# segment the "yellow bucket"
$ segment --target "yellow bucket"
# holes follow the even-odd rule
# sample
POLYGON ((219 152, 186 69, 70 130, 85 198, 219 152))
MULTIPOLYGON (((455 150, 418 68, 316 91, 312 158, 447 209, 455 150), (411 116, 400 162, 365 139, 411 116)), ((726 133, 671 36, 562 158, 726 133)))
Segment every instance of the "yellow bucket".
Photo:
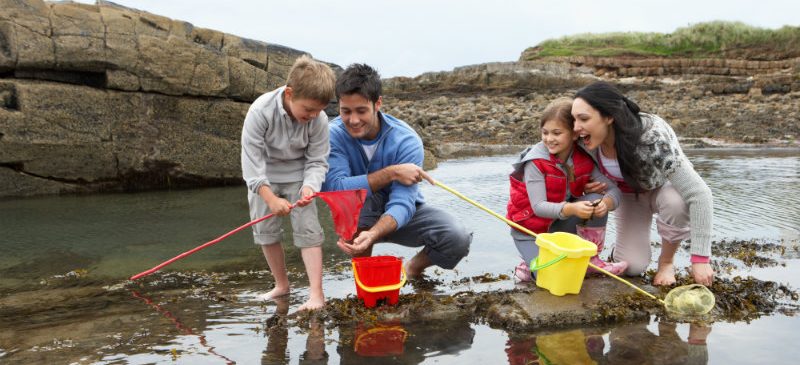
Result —
POLYGON ((540 249, 539 256, 530 263, 531 271, 539 271, 536 275, 536 285, 547 290, 553 295, 560 296, 567 294, 579 294, 588 265, 589 259, 597 253, 597 245, 574 234, 563 232, 554 233, 544 233, 537 236, 536 243, 540 249))

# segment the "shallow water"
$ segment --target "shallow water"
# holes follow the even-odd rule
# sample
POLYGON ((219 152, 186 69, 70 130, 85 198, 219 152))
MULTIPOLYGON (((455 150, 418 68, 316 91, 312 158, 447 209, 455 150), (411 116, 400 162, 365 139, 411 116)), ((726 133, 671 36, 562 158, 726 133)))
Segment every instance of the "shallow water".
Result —
MULTIPOLYGON (((31 301, 38 310, 29 318, 0 323, 0 363, 190 363, 194 364, 241 363, 374 363, 376 353, 385 363, 521 363, 539 357, 562 363, 588 362, 613 363, 673 362, 707 356, 709 363, 786 362, 800 354, 790 343, 800 319, 779 314, 763 317, 750 323, 715 323, 706 346, 688 346, 689 324, 667 325, 652 322, 608 328, 522 334, 512 334, 463 320, 443 321, 402 326, 395 324, 330 329, 319 323, 306 326, 285 326, 272 324, 276 313, 291 312, 306 298, 304 271, 297 249, 287 245, 287 264, 296 288, 283 305, 260 303, 255 296, 272 285, 265 263, 247 230, 169 267, 168 271, 249 272, 240 279, 228 277, 188 283, 166 279, 157 285, 146 285, 136 290, 100 290, 96 288, 122 283, 125 278, 248 222, 245 188, 243 187, 131 194, 55 197, 0 201, 0 318, 7 318, 9 309, 24 314, 17 303, 31 301)), ((800 236, 800 197, 796 193, 800 178, 800 154, 796 151, 752 151, 691 151, 689 155, 696 168, 713 190, 715 202, 714 239, 767 239, 773 242, 796 242, 800 236)), ((461 278, 485 274, 509 274, 518 260, 506 224, 436 187, 422 185, 427 202, 448 209, 475 232, 470 255, 453 271, 435 270, 431 275, 442 282, 434 292, 450 294, 465 290, 482 291, 515 288, 510 279, 486 284, 456 282, 461 278)), ((510 155, 443 162, 432 174, 436 178, 498 212, 505 211, 510 155)), ((322 214, 326 229, 324 286, 328 298, 342 298, 354 293, 353 283, 347 267, 348 258, 336 249, 329 216, 322 214)), ((758 269, 741 268, 737 273, 799 286, 797 255, 785 258, 786 266, 758 269)), ((379 245, 374 253, 410 257, 415 251, 394 245, 379 245)), ((686 266, 686 253, 681 253, 679 266, 686 266)), ((415 289, 406 285, 401 292, 410 294, 415 289)), ((613 224, 608 239, 613 240, 613 224)))

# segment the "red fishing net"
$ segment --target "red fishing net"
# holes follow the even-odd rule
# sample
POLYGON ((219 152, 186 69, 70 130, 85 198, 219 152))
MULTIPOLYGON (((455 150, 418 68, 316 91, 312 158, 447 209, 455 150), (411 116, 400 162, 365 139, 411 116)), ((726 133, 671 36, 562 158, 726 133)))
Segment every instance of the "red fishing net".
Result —
POLYGON ((316 196, 324 200, 330 208, 335 227, 336 232, 343 240, 351 240, 357 229, 360 211, 366 198, 366 190, 362 189, 351 190, 324 192, 317 193, 316 196))

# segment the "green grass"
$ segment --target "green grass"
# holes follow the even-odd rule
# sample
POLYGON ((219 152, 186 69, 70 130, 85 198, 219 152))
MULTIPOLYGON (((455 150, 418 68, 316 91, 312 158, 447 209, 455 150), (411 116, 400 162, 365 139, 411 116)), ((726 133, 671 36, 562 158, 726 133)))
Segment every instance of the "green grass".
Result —
POLYGON ((749 59, 780 59, 800 57, 800 27, 785 26, 775 30, 750 26, 740 22, 713 21, 715 22, 700 23, 677 29, 672 33, 621 32, 598 34, 581 34, 548 40, 524 51, 521 60, 529 60, 554 56, 636 56, 651 57, 655 56, 666 57, 727 57, 749 59))

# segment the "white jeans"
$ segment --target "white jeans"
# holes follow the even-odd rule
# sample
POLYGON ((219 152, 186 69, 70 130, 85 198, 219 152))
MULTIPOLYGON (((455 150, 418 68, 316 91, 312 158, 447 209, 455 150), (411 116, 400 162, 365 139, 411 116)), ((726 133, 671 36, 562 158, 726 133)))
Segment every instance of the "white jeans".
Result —
POLYGON ((669 182, 662 187, 638 194, 638 200, 635 193, 623 193, 619 209, 615 209, 617 238, 613 251, 613 260, 617 262, 622 261, 628 261, 627 275, 639 275, 645 271, 650 263, 652 253, 650 242, 650 230, 653 214, 657 215, 656 220, 657 230, 663 242, 677 243, 689 237, 690 233, 690 226, 688 206, 680 195, 669 182))

